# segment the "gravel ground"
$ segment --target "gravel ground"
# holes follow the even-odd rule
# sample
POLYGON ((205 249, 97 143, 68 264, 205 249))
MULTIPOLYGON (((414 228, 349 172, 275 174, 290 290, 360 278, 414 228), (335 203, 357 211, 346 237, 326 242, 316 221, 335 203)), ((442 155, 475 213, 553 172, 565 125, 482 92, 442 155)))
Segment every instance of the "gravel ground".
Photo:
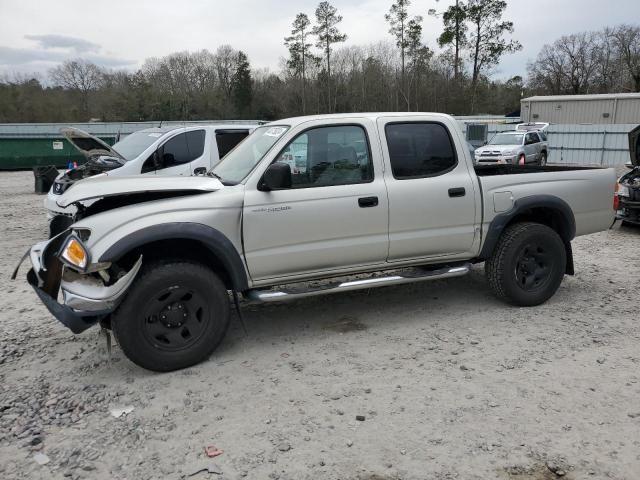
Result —
POLYGON ((34 195, 31 172, 0 173, 0 213, 1 217, 0 286, 3 292, 0 313, 0 479, 180 479, 205 468, 190 479, 498 479, 607 478, 636 480, 640 475, 640 344, 638 292, 640 285, 640 229, 619 228, 575 240, 576 276, 566 278, 556 296, 537 308, 511 308, 492 298, 479 265, 467 277, 321 297, 289 304, 245 307, 248 337, 235 320, 226 340, 209 361, 184 371, 157 375, 130 364, 115 345, 109 357, 97 327, 75 337, 49 315, 21 275, 16 282, 9 281, 11 270, 29 245, 47 236, 41 196, 34 195), (130 406, 134 410, 115 419, 109 409, 130 406), (208 460, 203 447, 213 445, 224 452, 208 460))

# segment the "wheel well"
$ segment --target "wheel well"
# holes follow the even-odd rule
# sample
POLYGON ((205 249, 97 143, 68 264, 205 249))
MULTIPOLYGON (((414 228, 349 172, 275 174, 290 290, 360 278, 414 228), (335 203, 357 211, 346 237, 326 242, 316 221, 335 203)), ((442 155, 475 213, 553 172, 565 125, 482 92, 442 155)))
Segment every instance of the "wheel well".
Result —
POLYGON ((228 290, 233 290, 233 285, 230 274, 221 261, 205 244, 197 240, 189 239, 172 238, 150 242, 139 246, 133 249, 124 256, 118 263, 125 265, 132 264, 142 255, 144 263, 163 261, 166 262, 173 260, 187 260, 202 264, 206 266, 219 275, 221 280, 228 290))
POLYGON ((571 243, 574 233, 568 220, 561 211, 550 207, 532 207, 520 212, 511 219, 505 226, 505 228, 515 223, 526 222, 533 222, 545 225, 556 231, 561 238, 565 246, 566 254, 566 260, 565 273, 569 275, 574 275, 574 266, 571 243))
POLYGON ((546 225, 558 233, 564 241, 570 241, 572 236, 569 224, 563 213, 556 209, 548 207, 533 207, 519 212, 504 226, 506 227, 512 224, 522 222, 534 222, 546 225))

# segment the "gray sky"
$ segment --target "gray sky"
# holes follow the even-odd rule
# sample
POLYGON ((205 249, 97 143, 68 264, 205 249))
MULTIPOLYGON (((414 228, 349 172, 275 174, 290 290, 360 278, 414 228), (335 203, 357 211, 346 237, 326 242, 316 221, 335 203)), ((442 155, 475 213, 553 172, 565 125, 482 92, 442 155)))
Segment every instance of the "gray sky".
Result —
MULTIPOLYGON (((287 54, 283 40, 296 13, 303 11, 311 18, 319 0, 81 0, 36 1, 32 0, 0 0, 0 73, 43 73, 65 59, 83 57, 110 69, 121 68, 132 70, 140 66, 146 57, 161 56, 177 51, 207 49, 214 51, 219 45, 227 43, 247 53, 253 66, 278 70, 279 59, 287 54)), ((525 46, 521 52, 505 57, 494 75, 499 78, 526 74, 527 61, 535 57, 541 47, 562 35, 624 23, 640 23, 640 0, 509 0, 506 17, 515 23, 514 37, 525 46)), ((349 36, 346 45, 363 45, 390 38, 384 18, 393 0, 332 0, 344 19, 339 28, 349 36)), ((432 48, 437 48, 435 40, 441 30, 440 20, 426 15, 430 8, 443 9, 454 0, 414 0, 410 8, 412 15, 424 15, 424 41, 432 48)))

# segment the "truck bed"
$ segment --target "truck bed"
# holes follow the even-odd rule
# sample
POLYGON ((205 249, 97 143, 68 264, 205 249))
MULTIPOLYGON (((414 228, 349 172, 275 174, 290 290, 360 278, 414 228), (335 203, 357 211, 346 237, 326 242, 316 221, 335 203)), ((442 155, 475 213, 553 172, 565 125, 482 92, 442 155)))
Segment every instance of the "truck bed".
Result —
POLYGON ((489 222, 497 215, 507 212, 522 199, 552 197, 564 201, 572 211, 575 218, 576 236, 605 230, 610 227, 613 220, 613 197, 616 180, 615 170, 611 168, 560 165, 556 166, 521 166, 503 165, 474 166, 481 189, 483 200, 483 223, 489 222))
POLYGON ((561 165, 548 165, 544 166, 532 165, 528 165, 524 166, 508 164, 475 164, 474 167, 476 174, 481 177, 486 176, 521 174, 547 172, 577 171, 584 170, 592 170, 601 169, 605 167, 593 166, 561 165))

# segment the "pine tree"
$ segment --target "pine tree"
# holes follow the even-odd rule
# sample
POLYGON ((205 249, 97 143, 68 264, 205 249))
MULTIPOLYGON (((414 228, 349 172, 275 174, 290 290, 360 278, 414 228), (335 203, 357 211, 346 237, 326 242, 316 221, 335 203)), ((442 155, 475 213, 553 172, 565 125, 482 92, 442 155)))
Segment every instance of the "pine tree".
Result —
POLYGON ((237 113, 241 115, 251 106, 252 100, 252 85, 251 68, 247 56, 244 52, 240 51, 237 53, 235 70, 231 80, 231 86, 233 98, 237 113))
POLYGON ((334 109, 331 100, 331 53, 333 44, 346 41, 348 35, 340 33, 336 25, 342 21, 342 16, 338 15, 336 8, 326 1, 322 1, 318 6, 315 12, 316 20, 317 24, 313 27, 312 33, 318 37, 316 44, 317 47, 322 49, 326 60, 327 78, 327 96, 329 112, 333 112, 334 109))

